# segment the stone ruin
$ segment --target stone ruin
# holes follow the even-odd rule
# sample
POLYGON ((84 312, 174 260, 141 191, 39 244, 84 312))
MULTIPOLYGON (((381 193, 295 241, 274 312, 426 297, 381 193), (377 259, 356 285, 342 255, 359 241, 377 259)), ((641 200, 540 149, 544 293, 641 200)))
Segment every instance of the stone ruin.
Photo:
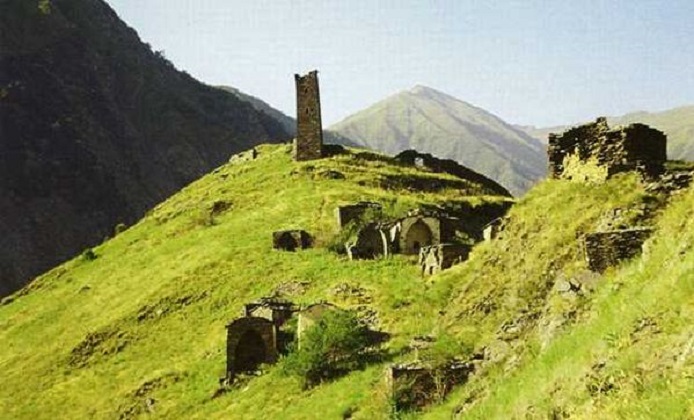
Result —
POLYGON ((356 240, 353 242, 348 242, 345 246, 350 260, 367 259, 372 259, 389 256, 393 252, 391 230, 389 226, 384 224, 373 222, 365 225, 358 231, 356 240))
POLYGON ((399 221, 400 227, 400 234, 398 238, 398 249, 400 253, 407 255, 418 255, 421 249, 425 247, 449 242, 455 238, 455 228, 453 219, 445 216, 433 213, 426 213, 419 211, 412 211, 404 218, 399 221))
POLYGON ((259 301, 244 305, 244 317, 254 317, 263 318, 271 321, 275 327, 275 348, 277 352, 281 354, 287 352, 289 344, 294 340, 294 334, 289 333, 282 328, 287 321, 300 309, 291 302, 277 298, 262 298, 259 301))
POLYGON ((291 302, 279 299, 269 298, 264 298, 258 301, 244 305, 242 316, 227 325, 227 363, 224 381, 231 383, 238 373, 257 371, 261 364, 271 364, 276 362, 280 354, 286 352, 288 344, 295 338, 281 328, 299 309, 291 302))
POLYGON ((291 251, 295 251, 298 249, 304 249, 312 247, 312 238, 305 230, 285 230, 283 231, 279 231, 273 232, 273 248, 278 250, 291 251))
POLYGON ((642 124, 634 124, 613 129, 608 126, 606 118, 600 117, 595 122, 572 128, 561 134, 550 134, 548 146, 549 170, 550 177, 585 182, 603 182, 617 173, 636 170, 646 178, 653 178, 663 173, 666 159, 666 135, 662 132, 642 124))
POLYGON ((278 299, 264 298, 257 302, 246 304, 243 311, 243 316, 227 325, 227 361, 225 381, 232 382, 237 373, 256 371, 261 364, 270 364, 276 362, 280 354, 286 351, 287 345, 292 341, 293 337, 282 330, 282 326, 289 320, 298 309, 290 302, 278 299))
MULTIPOLYGON (((335 305, 325 302, 321 302, 300 308, 291 302, 275 298, 263 298, 258 301, 244 305, 242 316, 227 325, 227 357, 226 374, 222 381, 226 383, 232 383, 237 374, 257 371, 261 364, 271 364, 276 362, 280 355, 287 352, 289 344, 294 341, 295 335, 287 331, 282 327, 297 314, 297 326, 296 335, 301 348, 301 338, 307 330, 322 318, 328 311, 342 310, 335 305)), ((389 334, 369 329, 368 333, 374 343, 387 339, 389 334)))
POLYGON ((494 181, 466 167, 451 159, 440 159, 430 154, 417 152, 416 150, 406 150, 395 156, 394 159, 402 164, 413 166, 439 173, 446 173, 475 183, 484 185, 495 193, 502 196, 511 197, 511 193, 502 186, 494 181))
POLYGON ((405 363, 393 364, 386 368, 385 376, 388 393, 395 406, 395 410, 405 410, 420 409, 433 402, 442 400, 454 386, 464 383, 475 369, 474 360, 464 361, 454 358, 436 365, 420 359, 420 352, 432 347, 436 340, 434 336, 426 335, 424 336, 415 336, 408 346, 410 350, 414 350, 414 361, 405 363))
MULTIPOLYGON (((419 256, 419 263, 424 273, 432 274, 451 267, 454 264, 467 259, 471 246, 458 244, 456 234, 461 224, 460 220, 440 213, 436 211, 418 209, 409 212, 407 216, 391 222, 375 222, 367 223, 359 229, 355 241, 346 243, 345 247, 350 260, 365 259, 372 259, 389 256, 396 253, 419 256)), ((364 210, 365 206, 355 206, 354 209, 364 210)), ((351 207, 344 206, 338 209, 347 208, 353 211, 351 207)), ((343 220, 338 216, 338 224, 343 220)))
POLYGON ((323 156, 323 137, 319 88, 317 72, 314 70, 303 76, 295 74, 297 101, 297 136, 294 142, 293 154, 295 161, 303 161, 319 159, 323 156))
POLYGON ((651 228, 634 228, 592 233, 584 235, 583 240, 583 248, 586 260, 590 270, 601 273, 605 271, 609 267, 617 265, 618 263, 632 258, 638 255, 642 252, 642 246, 645 241, 653 232, 651 228))
POLYGON ((439 401, 455 386, 466 382, 469 376, 474 370, 474 365, 470 363, 457 361, 452 361, 442 366, 434 367, 424 362, 415 362, 391 365, 386 369, 385 378, 388 391, 397 411, 404 410, 420 409, 434 402, 439 401))
POLYGON ((227 330, 227 360, 225 380, 231 382, 238 373, 256 371, 261 364, 270 364, 276 362, 279 355, 277 344, 277 332, 275 324, 271 320, 261 317, 246 316, 235 320, 226 326, 227 330))
POLYGON ((471 249, 471 245, 445 243, 437 245, 423 247, 420 251, 419 258, 419 264, 422 271, 422 275, 433 275, 438 273, 443 270, 447 269, 460 262, 467 260, 471 249))
MULTIPOLYGON (((222 379, 223 383, 232 383, 238 373, 257 371, 261 364, 275 363, 280 355, 286 353, 289 349, 289 344, 297 338, 300 349, 302 338, 307 330, 314 325, 327 313, 333 311, 342 311, 342 308, 327 302, 319 302, 301 308, 289 301, 273 297, 269 297, 244 305, 242 316, 227 325, 227 359, 226 376, 222 379), (297 319, 296 334, 290 331, 284 326, 296 315, 297 319)), ((361 322, 366 328, 367 337, 371 345, 382 343, 390 338, 389 334, 375 329, 377 322, 365 315, 365 311, 360 311, 364 306, 357 306, 356 310, 361 322)))
POLYGON ((507 220, 506 218, 497 218, 492 221, 483 227, 483 237, 484 241, 490 241, 499 237, 501 233, 505 228, 507 220))
POLYGON ((381 204, 373 202, 361 202, 340 206, 336 209, 337 223, 340 228, 345 228, 350 222, 361 220, 367 212, 371 211, 379 215, 380 215, 382 208, 381 204))

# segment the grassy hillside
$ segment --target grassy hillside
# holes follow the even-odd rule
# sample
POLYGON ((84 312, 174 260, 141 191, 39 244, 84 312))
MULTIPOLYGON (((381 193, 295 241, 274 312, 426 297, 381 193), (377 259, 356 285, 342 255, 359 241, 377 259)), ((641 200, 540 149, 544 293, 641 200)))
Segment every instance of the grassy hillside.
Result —
POLYGON ((324 249, 337 231, 333 212, 337 205, 363 199, 381 201, 392 216, 421 204, 452 202, 481 206, 503 205, 503 198, 484 196, 485 188, 445 175, 422 172, 371 153, 353 152, 307 163, 292 163, 288 146, 262 146, 258 160, 226 165, 192 184, 150 212, 141 222, 94 249, 95 259, 85 255, 52 270, 0 305, 0 383, 0 412, 6 418, 100 418, 149 416, 159 418, 258 418, 321 419, 393 417, 382 378, 385 362, 412 359, 407 343, 418 334, 451 335, 469 353, 485 356, 467 385, 458 386, 445 402, 419 413, 397 414, 402 417, 450 418, 453 411, 472 418, 577 417, 581 418, 640 417, 684 418, 692 415, 693 365, 694 222, 687 216, 694 206, 693 188, 669 200, 647 194, 633 175, 619 176, 601 187, 545 180, 512 208, 503 238, 476 246, 469 261, 433 278, 422 279, 413 260, 400 256, 374 261, 349 261, 324 249), (273 367, 214 398, 225 363, 225 324, 239 314, 243 304, 278 290, 298 304, 324 299, 377 317, 382 330, 392 333, 384 361, 308 390, 302 390, 298 381, 273 367), (655 224, 657 232, 649 245, 648 258, 637 259, 598 277, 587 272, 576 242, 577 233, 596 229, 615 208, 623 209, 621 223, 655 224), (271 231, 302 227, 316 235, 318 248, 294 253, 270 250, 271 231), (422 192, 421 185, 439 186, 422 192))
POLYGON ((443 406, 433 410, 434 417, 446 418, 453 409, 471 418, 691 418, 694 413, 694 402, 689 398, 694 392, 694 298, 694 223, 689 216, 694 205, 694 188, 668 202, 644 193, 635 178, 628 176, 598 188, 556 181, 544 182, 510 212, 511 222, 503 240, 478 247, 475 257, 467 264, 444 275, 457 283, 446 317, 447 327, 479 345, 485 343, 487 357, 498 361, 482 369, 443 406), (618 208, 632 210, 624 219, 629 224, 655 225, 657 233, 647 242, 649 253, 600 276, 587 272, 575 236, 604 223, 606 211, 618 208))
POLYGON ((4 386, 0 411, 14 418, 65 416, 72 418, 117 416, 151 396, 157 401, 156 413, 169 418, 198 413, 241 416, 254 405, 272 395, 277 405, 265 411, 276 412, 286 409, 286 399, 294 400, 294 417, 319 409, 332 418, 346 405, 363 403, 381 372, 377 368, 345 378, 353 393, 336 406, 327 396, 343 391, 329 387, 302 395, 293 381, 273 374, 257 379, 239 401, 240 390, 215 401, 210 400, 225 365, 225 323, 238 316, 243 304, 271 293, 276 288, 306 290, 292 298, 303 304, 322 298, 345 303, 330 291, 342 283, 361 285, 373 301, 368 305, 377 312, 385 329, 404 338, 432 329, 434 318, 416 316, 430 311, 431 300, 422 288, 418 270, 406 258, 351 263, 323 248, 295 253, 271 251, 271 232, 301 226, 316 236, 318 244, 326 245, 336 231, 334 211, 338 204, 365 199, 382 201, 388 213, 401 213, 420 204, 456 201, 478 205, 503 201, 503 198, 469 196, 485 192, 483 187, 449 176, 420 172, 415 169, 396 165, 375 154, 342 155, 321 161, 298 164, 291 162, 289 146, 260 147, 258 160, 223 167, 185 189, 149 214, 142 222, 95 249, 96 259, 78 258, 35 280, 23 296, 0 308, 1 380, 4 386), (429 179, 443 189, 436 192, 419 192, 413 185, 429 179), (213 203, 226 203, 227 210, 212 214, 213 203), (143 390, 151 380, 157 384, 151 392, 143 390), (347 179, 333 180, 337 170, 347 179))
POLYGON ((393 95, 333 125, 330 129, 361 146, 391 154, 410 149, 432 154, 438 157, 452 159, 496 181, 516 195, 526 191, 546 173, 545 151, 541 143, 486 111, 428 87, 418 86, 410 90, 393 95))

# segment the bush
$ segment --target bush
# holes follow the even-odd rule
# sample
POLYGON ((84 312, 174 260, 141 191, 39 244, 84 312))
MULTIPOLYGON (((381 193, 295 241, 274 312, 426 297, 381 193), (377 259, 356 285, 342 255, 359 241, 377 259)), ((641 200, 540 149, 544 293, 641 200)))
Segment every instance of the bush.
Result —
POLYGON ((350 311, 333 310, 326 313, 312 326, 306 330, 301 338, 301 347, 292 352, 284 361, 283 370, 286 374, 298 376, 302 379, 305 388, 313 386, 323 381, 362 367, 366 360, 365 351, 369 344, 367 329, 361 325, 355 313, 350 311))
POLYGON ((88 249, 87 249, 82 253, 81 258, 84 261, 94 261, 98 257, 96 253, 90 248, 88 249))

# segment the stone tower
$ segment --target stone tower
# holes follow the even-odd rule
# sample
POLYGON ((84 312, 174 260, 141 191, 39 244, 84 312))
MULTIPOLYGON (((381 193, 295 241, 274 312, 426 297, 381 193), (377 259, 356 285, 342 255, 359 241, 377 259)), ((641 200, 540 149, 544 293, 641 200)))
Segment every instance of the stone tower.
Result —
POLYGON ((323 141, 321 113, 318 80, 317 75, 317 71, 314 70, 303 76, 295 74, 296 89, 297 95, 297 135, 294 145, 293 153, 295 161, 302 161, 322 158, 322 149, 323 141))

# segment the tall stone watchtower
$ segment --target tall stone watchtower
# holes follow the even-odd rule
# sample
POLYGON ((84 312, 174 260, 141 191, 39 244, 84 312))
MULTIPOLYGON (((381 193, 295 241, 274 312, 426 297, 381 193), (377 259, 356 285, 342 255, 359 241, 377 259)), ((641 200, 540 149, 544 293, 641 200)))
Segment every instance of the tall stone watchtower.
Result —
POLYGON ((323 140, 321 114, 319 90, 317 71, 315 70, 303 76, 295 74, 296 89, 297 95, 297 136, 294 144, 293 153, 295 161, 302 161, 322 158, 322 150, 323 140))

